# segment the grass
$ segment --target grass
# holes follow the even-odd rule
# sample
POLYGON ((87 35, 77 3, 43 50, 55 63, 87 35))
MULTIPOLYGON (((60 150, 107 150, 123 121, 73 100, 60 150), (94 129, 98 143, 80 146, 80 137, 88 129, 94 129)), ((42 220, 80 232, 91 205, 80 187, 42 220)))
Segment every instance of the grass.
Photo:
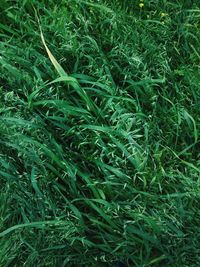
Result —
POLYGON ((101 0, 97 1, 88 0, 50 1, 27 0, 11 1, 2 0, 0 6, 1 21, 0 26, 0 92, 0 179, 1 183, 0 196, 0 266, 39 266, 95 266, 143 266, 196 267, 200 265, 200 215, 199 208, 200 194, 199 119, 200 87, 199 69, 200 49, 200 33, 199 29, 200 5, 197 1, 144 1, 144 7, 140 8, 140 1, 101 0))

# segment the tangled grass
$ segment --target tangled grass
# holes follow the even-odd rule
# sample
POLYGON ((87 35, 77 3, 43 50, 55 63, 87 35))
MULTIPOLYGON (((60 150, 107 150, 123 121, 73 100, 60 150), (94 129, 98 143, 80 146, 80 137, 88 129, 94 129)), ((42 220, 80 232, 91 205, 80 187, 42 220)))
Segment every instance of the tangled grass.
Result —
POLYGON ((67 0, 57 1, 20 0, 16 1, 1 0, 0 45, 0 117, 0 179, 1 183, 0 206, 0 266, 39 266, 95 266, 133 266, 144 267, 151 266, 196 267, 200 266, 200 187, 199 121, 200 86, 199 66, 200 54, 200 33, 199 29, 200 5, 197 1, 144 1, 144 6, 138 1, 101 0, 97 1, 67 0))

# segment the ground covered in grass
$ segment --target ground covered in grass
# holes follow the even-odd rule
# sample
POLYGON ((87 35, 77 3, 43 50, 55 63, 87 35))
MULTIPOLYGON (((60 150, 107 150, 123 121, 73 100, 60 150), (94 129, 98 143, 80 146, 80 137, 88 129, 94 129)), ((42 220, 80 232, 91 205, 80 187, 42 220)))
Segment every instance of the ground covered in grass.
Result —
POLYGON ((151 266, 196 267, 200 266, 200 161, 199 142, 200 116, 200 1, 170 0, 139 1, 111 0, 69 0, 55 1, 23 0, 15 1, 1 0, 0 5, 0 185, 0 266, 33 267, 56 266, 60 267, 69 266, 75 267, 132 266, 144 267, 151 266))

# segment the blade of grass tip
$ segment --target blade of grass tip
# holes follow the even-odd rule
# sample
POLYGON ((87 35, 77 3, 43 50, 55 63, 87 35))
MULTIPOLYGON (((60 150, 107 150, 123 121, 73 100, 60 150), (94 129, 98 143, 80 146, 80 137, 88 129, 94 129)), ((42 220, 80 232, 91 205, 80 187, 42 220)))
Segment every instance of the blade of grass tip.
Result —
POLYGON ((41 26, 40 22, 36 9, 34 8, 35 13, 38 23, 39 26, 41 39, 44 46, 49 57, 49 58, 51 61, 53 65, 61 77, 62 76, 68 76, 67 74, 62 67, 57 61, 49 49, 45 41, 45 40, 41 26))
POLYGON ((63 81, 67 81, 70 85, 71 82, 73 86, 73 83, 77 83, 78 84, 77 80, 75 78, 65 75, 66 76, 62 76, 58 78, 57 78, 54 80, 46 84, 46 85, 50 85, 55 83, 63 81))
POLYGON ((33 188, 38 196, 41 197, 43 197, 43 195, 38 186, 37 183, 35 169, 35 167, 33 167, 31 173, 31 180, 33 188))
POLYGON ((74 115, 79 115, 80 117, 80 114, 88 114, 88 111, 82 108, 81 108, 74 106, 68 104, 67 101, 59 100, 43 100, 35 102, 31 105, 34 107, 39 106, 45 106, 50 107, 48 106, 53 106, 57 107, 57 109, 62 111, 63 110, 68 113, 74 115))
POLYGON ((166 255, 162 255, 159 257, 157 257, 150 261, 150 263, 146 266, 151 266, 156 264, 154 263, 157 263, 161 261, 162 261, 168 257, 166 255))
POLYGON ((196 145, 196 143, 194 143, 188 146, 176 155, 181 156, 182 154, 186 154, 185 153, 196 145))
POLYGON ((87 107, 91 110, 95 110, 94 105, 89 97, 84 90, 80 87, 78 82, 75 78, 71 77, 70 82, 66 77, 70 78, 69 77, 68 75, 65 71, 55 58, 49 49, 45 41, 41 26, 37 12, 34 8, 40 31, 42 42, 53 65, 57 71, 60 76, 61 77, 57 79, 52 82, 53 83, 61 81, 65 81, 68 80, 70 84, 74 87, 79 95, 84 99, 87 104, 87 107))
POLYGON ((198 141, 198 133, 196 123, 193 117, 184 109, 183 111, 183 115, 185 119, 186 120, 189 127, 190 127, 190 122, 192 122, 193 126, 194 139, 195 143, 198 141))

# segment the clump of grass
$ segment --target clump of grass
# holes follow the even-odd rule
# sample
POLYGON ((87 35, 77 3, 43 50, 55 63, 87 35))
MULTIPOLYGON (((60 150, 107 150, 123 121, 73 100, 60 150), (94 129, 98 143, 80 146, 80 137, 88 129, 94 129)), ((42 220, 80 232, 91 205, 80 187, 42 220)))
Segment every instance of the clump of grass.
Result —
POLYGON ((199 252, 199 151, 199 72, 199 4, 179 1, 146 1, 141 9, 138 2, 122 1, 61 1, 58 6, 56 1, 34 1, 2 2, 1 19, 0 64, 1 68, 0 121, 0 176, 1 182, 0 229, 0 266, 116 266, 122 263, 126 266, 196 266, 200 265, 199 252), (39 25, 35 10, 39 15, 39 25))

